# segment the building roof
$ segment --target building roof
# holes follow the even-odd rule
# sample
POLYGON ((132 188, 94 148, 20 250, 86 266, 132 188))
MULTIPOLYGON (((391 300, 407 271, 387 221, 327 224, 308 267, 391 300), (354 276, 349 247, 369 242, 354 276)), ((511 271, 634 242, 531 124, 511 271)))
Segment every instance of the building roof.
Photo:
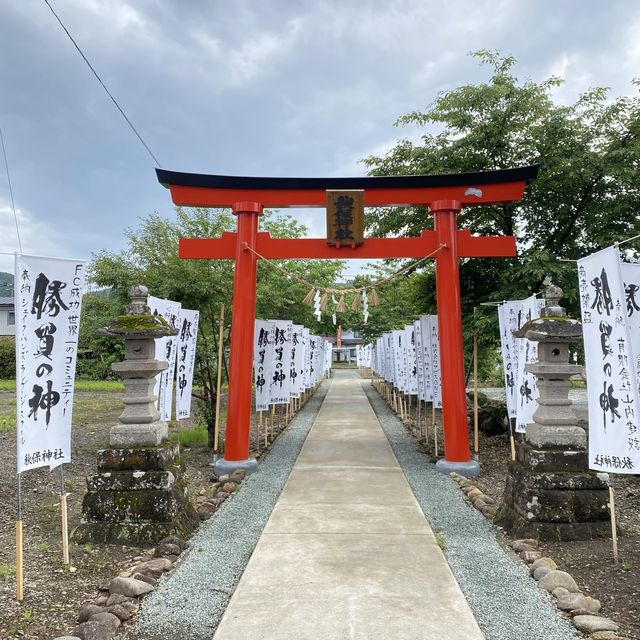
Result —
POLYGON ((0 296, 0 306, 14 306, 14 297, 12 296, 6 297, 0 296))

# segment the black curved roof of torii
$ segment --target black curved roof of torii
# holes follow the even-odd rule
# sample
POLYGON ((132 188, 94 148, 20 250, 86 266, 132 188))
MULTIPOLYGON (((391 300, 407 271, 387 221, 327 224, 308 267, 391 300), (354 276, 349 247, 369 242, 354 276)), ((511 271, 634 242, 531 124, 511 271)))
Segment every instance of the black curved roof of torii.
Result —
POLYGON ((452 174, 386 176, 308 178, 228 176, 178 172, 156 168, 157 180, 165 186, 170 185, 219 189, 261 189, 280 190, 343 189, 350 190, 385 188, 389 189, 443 187, 521 182, 530 183, 538 174, 539 164, 508 169, 452 174))

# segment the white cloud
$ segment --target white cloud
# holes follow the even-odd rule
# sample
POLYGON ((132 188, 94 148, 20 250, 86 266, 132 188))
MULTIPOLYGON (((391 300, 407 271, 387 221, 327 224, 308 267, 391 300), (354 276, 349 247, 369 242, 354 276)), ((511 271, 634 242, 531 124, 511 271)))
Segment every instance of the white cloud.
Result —
MULTIPOLYGON (((23 254, 57 257, 80 258, 84 256, 71 255, 69 246, 66 240, 56 229, 55 222, 49 223, 22 210, 16 209, 17 218, 23 254)), ((0 270, 14 273, 13 254, 21 249, 16 228, 16 223, 11 207, 7 204, 0 203, 0 270)))

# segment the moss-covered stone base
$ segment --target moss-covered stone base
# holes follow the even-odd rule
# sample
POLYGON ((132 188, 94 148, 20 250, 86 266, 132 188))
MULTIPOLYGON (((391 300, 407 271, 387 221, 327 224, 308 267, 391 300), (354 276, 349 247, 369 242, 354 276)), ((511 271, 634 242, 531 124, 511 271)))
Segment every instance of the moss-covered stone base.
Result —
POLYGON ((81 542, 93 541, 136 546, 152 545, 168 535, 187 537, 197 528, 199 521, 197 514, 189 499, 186 485, 183 481, 177 446, 165 443, 157 447, 148 447, 137 449, 111 449, 98 452, 98 473, 87 479, 88 491, 83 498, 83 515, 81 523, 72 534, 74 540, 81 542))
POLYGON ((585 471, 579 472, 571 471, 541 472, 515 461, 509 466, 502 503, 494 521, 515 537, 532 537, 544 540, 583 540, 611 536, 608 506, 608 486, 594 473, 585 471))

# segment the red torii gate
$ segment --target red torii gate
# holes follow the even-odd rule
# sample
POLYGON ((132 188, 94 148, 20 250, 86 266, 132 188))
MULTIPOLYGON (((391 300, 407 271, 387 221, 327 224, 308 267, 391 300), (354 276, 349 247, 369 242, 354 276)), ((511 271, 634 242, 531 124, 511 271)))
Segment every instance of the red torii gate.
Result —
POLYGON ((285 178, 239 177, 184 173, 155 169, 159 182, 170 189, 173 202, 177 205, 199 207, 230 207, 237 218, 237 232, 224 232, 221 238, 180 239, 179 254, 181 258, 235 259, 227 423, 224 459, 217 461, 215 471, 219 476, 240 467, 250 472, 256 469, 256 461, 249 458, 249 448, 252 384, 252 357, 256 296, 256 252, 268 259, 291 259, 422 258, 442 247, 436 254, 436 286, 440 347, 445 456, 437 464, 439 470, 471 476, 478 474, 479 466, 470 457, 467 423, 458 259, 462 257, 516 256, 515 237, 475 237, 467 230, 457 230, 456 214, 464 206, 510 203, 521 199, 526 185, 537 176, 538 166, 530 166, 504 170, 445 175, 344 178, 285 178), (258 232, 258 219, 264 208, 307 207, 326 208, 326 190, 346 190, 364 190, 364 206, 428 206, 434 217, 434 231, 425 231, 418 237, 396 238, 366 238, 359 246, 336 246, 327 244, 327 239, 271 239, 269 232, 258 232))

